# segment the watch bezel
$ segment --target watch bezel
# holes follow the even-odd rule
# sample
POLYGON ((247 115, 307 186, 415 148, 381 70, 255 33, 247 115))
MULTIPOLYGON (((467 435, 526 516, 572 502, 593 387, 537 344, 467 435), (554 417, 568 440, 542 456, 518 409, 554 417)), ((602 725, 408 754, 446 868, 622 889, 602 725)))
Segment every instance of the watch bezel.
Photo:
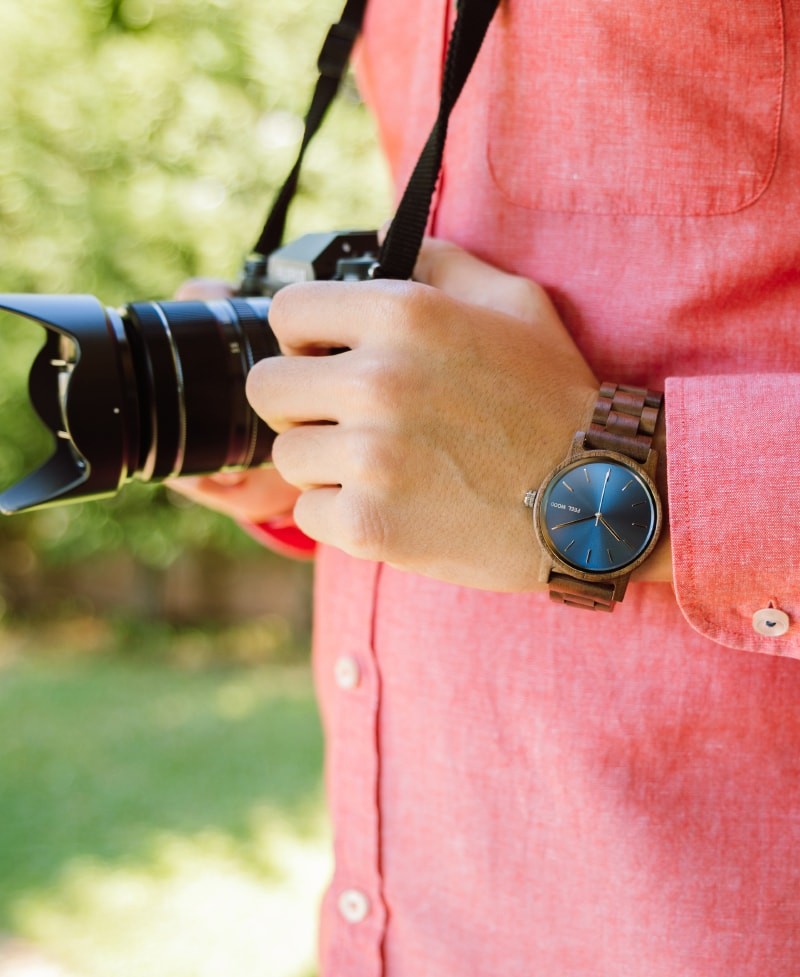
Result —
POLYGON ((629 575, 650 556, 659 539, 663 524, 663 511, 659 491, 648 469, 654 467, 656 455, 651 451, 652 465, 649 458, 644 467, 628 456, 605 449, 591 450, 582 449, 552 469, 540 485, 533 508, 533 523, 536 536, 552 564, 547 570, 548 575, 554 570, 580 580, 601 582, 615 580, 629 575), (604 459, 616 463, 628 469, 642 481, 652 497, 655 513, 655 526, 647 546, 627 564, 614 570, 600 571, 581 570, 563 560, 554 548, 542 519, 542 504, 548 488, 564 472, 579 466, 583 461, 604 459))

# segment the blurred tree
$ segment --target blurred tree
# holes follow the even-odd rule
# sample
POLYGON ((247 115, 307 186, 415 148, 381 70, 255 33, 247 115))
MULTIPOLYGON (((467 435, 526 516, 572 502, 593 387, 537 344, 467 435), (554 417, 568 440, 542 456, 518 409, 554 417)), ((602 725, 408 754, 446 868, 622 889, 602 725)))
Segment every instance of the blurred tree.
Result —
MULTIPOLYGON (((316 55, 328 25, 338 17, 342 0, 41 0, 28 4, 0 1, 0 292, 90 292, 109 305, 169 295, 187 275, 237 276, 241 260, 257 237, 270 200, 293 162, 315 74, 316 55)), ((132 485, 115 499, 0 520, 0 542, 26 541, 44 561, 70 563, 124 547, 144 564, 161 568, 186 549, 212 547, 226 552, 253 545, 223 518, 170 501, 162 489, 132 485)), ((351 87, 335 107, 309 155, 301 193, 290 219, 289 236, 312 230, 376 226, 389 214, 389 186, 368 116, 351 87)), ((26 375, 42 333, 37 327, 4 317, 0 321, 0 483, 5 487, 43 458, 48 441, 26 405, 26 375)))

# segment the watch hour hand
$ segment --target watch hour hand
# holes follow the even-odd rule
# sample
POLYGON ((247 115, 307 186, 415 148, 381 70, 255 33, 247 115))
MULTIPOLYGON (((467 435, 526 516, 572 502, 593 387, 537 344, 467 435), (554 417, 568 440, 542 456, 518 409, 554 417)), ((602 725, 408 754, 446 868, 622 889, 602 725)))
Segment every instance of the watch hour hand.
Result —
POLYGON ((567 521, 551 527, 551 531, 552 531, 574 525, 595 518, 594 515, 591 515, 567 521))

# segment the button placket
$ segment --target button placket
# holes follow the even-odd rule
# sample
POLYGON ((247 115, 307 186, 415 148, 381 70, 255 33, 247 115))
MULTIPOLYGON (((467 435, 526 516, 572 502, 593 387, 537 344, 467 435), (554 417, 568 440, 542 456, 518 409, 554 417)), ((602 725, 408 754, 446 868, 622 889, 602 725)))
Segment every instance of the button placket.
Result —
MULTIPOLYGON (((386 914, 382 899, 382 883, 380 874, 378 789, 379 767, 377 726, 380 707, 380 683, 373 646, 373 602, 365 601, 350 619, 340 647, 340 654, 331 661, 329 674, 335 699, 330 718, 327 747, 330 776, 330 802, 334 831, 335 875, 326 899, 329 913, 338 918, 338 925, 330 925, 322 961, 322 971, 334 973, 356 972, 365 977, 379 977, 382 966, 381 950, 386 914)), ((379 566, 366 563, 355 563, 347 566, 348 574, 362 577, 352 585, 376 598, 379 566)))

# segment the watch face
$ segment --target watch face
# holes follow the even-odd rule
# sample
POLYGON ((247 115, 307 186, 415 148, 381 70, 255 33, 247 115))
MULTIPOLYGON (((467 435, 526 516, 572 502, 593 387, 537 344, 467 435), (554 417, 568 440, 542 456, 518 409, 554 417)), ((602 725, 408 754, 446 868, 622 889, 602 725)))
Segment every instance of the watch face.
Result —
POLYGON ((625 568, 643 554, 653 540, 658 524, 658 509, 654 495, 646 481, 626 465, 600 457, 580 460, 558 472, 546 487, 540 499, 539 526, 551 549, 563 563, 585 573, 605 574, 625 568))

